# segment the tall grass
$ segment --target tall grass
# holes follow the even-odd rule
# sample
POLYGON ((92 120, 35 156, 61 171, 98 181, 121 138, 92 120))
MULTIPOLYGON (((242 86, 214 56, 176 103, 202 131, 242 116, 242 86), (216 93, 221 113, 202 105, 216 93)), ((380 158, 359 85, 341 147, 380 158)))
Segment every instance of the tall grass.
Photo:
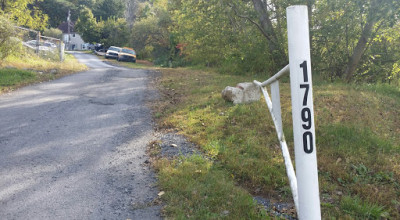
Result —
POLYGON ((65 59, 63 62, 48 60, 50 59, 44 59, 32 54, 24 54, 26 55, 14 56, 10 56, 6 58, 6 60, 1 63, 0 68, 0 92, 10 90, 33 83, 45 81, 54 79, 69 74, 85 70, 88 68, 83 64, 79 63, 72 55, 66 53, 65 59))

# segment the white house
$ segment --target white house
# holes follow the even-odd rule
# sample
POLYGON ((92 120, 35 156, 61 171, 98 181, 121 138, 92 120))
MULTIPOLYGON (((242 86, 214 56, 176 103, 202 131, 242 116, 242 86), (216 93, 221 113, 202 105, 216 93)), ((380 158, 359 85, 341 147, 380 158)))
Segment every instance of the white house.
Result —
POLYGON ((62 22, 58 27, 62 32, 63 33, 63 37, 62 38, 65 45, 65 49, 68 50, 85 50, 89 49, 87 48, 88 44, 84 42, 80 35, 78 33, 74 32, 74 24, 73 22, 69 22, 69 31, 68 28, 68 22, 62 22))

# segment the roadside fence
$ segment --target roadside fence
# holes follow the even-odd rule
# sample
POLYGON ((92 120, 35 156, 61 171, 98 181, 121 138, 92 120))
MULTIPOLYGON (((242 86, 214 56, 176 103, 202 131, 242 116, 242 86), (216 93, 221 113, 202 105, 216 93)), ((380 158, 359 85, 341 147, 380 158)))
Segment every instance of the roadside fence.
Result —
POLYGON ((26 51, 26 53, 30 53, 38 55, 42 58, 54 61, 64 61, 64 44, 61 39, 50 37, 45 36, 41 35, 40 31, 38 31, 18 26, 14 26, 17 33, 16 37, 21 41, 23 46, 26 51))

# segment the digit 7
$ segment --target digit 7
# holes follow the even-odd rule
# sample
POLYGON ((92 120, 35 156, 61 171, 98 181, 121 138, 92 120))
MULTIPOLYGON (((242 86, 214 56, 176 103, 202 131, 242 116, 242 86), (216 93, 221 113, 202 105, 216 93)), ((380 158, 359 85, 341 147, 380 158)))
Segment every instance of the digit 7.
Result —
POLYGON ((309 89, 309 84, 300 84, 300 87, 301 89, 304 88, 306 89, 304 95, 303 102, 303 106, 306 106, 307 105, 307 101, 309 89))

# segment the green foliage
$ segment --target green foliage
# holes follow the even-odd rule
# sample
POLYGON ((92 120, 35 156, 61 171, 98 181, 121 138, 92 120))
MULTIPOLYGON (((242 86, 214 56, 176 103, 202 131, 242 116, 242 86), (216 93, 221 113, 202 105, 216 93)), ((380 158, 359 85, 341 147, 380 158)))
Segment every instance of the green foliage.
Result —
POLYGON ((16 53, 20 51, 22 46, 21 41, 17 38, 16 37, 17 34, 14 27, 12 22, 6 17, 0 14, 0 63, 8 56, 13 53, 16 53))
POLYGON ((172 35, 169 30, 172 24, 172 23, 168 9, 166 0, 161 0, 157 1, 154 1, 153 4, 142 4, 138 13, 140 15, 134 25, 133 25, 130 44, 137 50, 140 58, 146 58, 154 60, 157 65, 168 65, 168 62, 173 60, 175 55, 175 48, 176 44, 172 35))
POLYGON ((51 28, 47 29, 47 27, 43 32, 42 34, 45 36, 49 37, 58 38, 56 39, 61 39, 62 37, 62 31, 59 29, 55 28, 51 28))
POLYGON ((75 21, 77 20, 81 10, 85 7, 91 9, 97 21, 106 20, 112 17, 119 18, 123 17, 124 9, 124 5, 122 0, 103 0, 99 1, 93 0, 48 0, 44 1, 41 1, 38 3, 40 8, 43 12, 49 16, 49 23, 50 27, 56 27, 66 20, 66 17, 69 10, 71 14, 71 20, 75 21))
POLYGON ((39 3, 44 0, 2 0, 0 7, 0 14, 5 14, 18 25, 28 27, 33 29, 37 29, 41 30, 45 28, 47 24, 48 19, 47 15, 42 13, 42 12, 39 8, 39 3))
POLYGON ((101 1, 96 1, 96 3, 93 8, 93 13, 97 20, 98 21, 102 20, 106 21, 110 18, 122 18, 124 15, 125 5, 124 0, 99 0, 101 1))
POLYGON ((360 1, 356 0, 319 1, 305 0, 268 1, 260 0, 246 1, 206 0, 174 0, 134 1, 128 4, 122 0, 101 1, 87 0, 53 0, 45 1, 20 0, 6 2, 4 12, 9 14, 13 5, 24 5, 17 10, 11 10, 14 17, 26 26, 35 26, 26 19, 27 15, 37 18, 44 17, 38 23, 45 24, 45 16, 37 9, 38 4, 43 11, 50 16, 50 26, 56 26, 65 19, 68 9, 72 11, 72 20, 76 20, 79 13, 81 23, 85 15, 87 22, 77 27, 87 42, 102 42, 107 45, 124 43, 136 49, 139 57, 150 59, 161 65, 176 66, 191 64, 218 67, 221 72, 241 74, 251 73, 271 75, 287 63, 286 15, 285 8, 291 5, 300 4, 308 5, 309 11, 312 51, 313 72, 323 79, 330 80, 342 79, 372 83, 380 82, 400 85, 400 24, 399 20, 400 10, 400 1, 386 0, 381 1, 375 0, 360 1), (129 28, 124 28, 121 22, 126 10, 130 10, 126 17, 129 28), (110 31, 113 26, 120 34, 110 31), (94 15, 88 15, 88 8, 94 15), (129 34, 130 40, 124 41, 129 34))
POLYGON ((85 42, 95 43, 100 41, 100 32, 99 27, 97 23, 96 18, 95 19, 92 12, 89 8, 85 7, 81 10, 81 11, 78 19, 75 25, 75 27, 76 31, 80 33, 82 38, 85 42))
POLYGON ((128 31, 126 20, 122 18, 117 19, 113 17, 106 19, 106 21, 102 21, 98 23, 98 26, 100 34, 100 43, 105 44, 103 45, 107 48, 110 46, 130 46, 128 45, 129 39, 129 29, 128 31))
POLYGON ((362 63, 359 68, 359 72, 356 76, 356 79, 364 81, 371 83, 392 83, 396 85, 400 85, 399 83, 400 77, 400 31, 400 24, 399 20, 393 27, 392 25, 385 23, 391 21, 388 19, 390 21, 385 21, 377 31, 377 33, 371 40, 371 44, 366 52, 364 61, 362 63), (384 24, 387 28, 381 28, 384 24))
POLYGON ((367 41, 365 46, 362 50, 362 57, 356 68, 356 73, 354 74, 355 80, 371 82, 386 82, 398 76, 397 64, 400 54, 398 49, 400 45, 398 28, 399 22, 394 14, 399 13, 400 5, 394 1, 380 1, 378 5, 374 4, 374 0, 370 1, 339 1, 317 1, 315 5, 316 10, 313 13, 314 28, 312 29, 313 59, 313 65, 318 73, 329 79, 343 78, 349 59, 356 51, 359 41, 363 40, 367 41), (365 34, 366 25, 369 21, 374 23, 371 34, 365 34))
MULTIPOLYGON (((195 64, 200 64, 219 67, 222 72, 245 74, 248 72, 257 73, 270 73, 274 63, 270 61, 271 56, 268 52, 268 45, 265 39, 260 35, 258 30, 247 21, 236 16, 234 11, 223 1, 216 0, 208 1, 192 1, 175 1, 171 4, 172 18, 174 23, 173 32, 177 39, 176 41, 184 45, 181 51, 185 58, 195 64)), ((236 7, 247 10, 250 8, 244 3, 236 7)))
POLYGON ((76 21, 78 17, 80 9, 79 7, 80 6, 75 4, 70 1, 64 0, 44 0, 46 1, 41 1, 38 3, 40 8, 43 12, 43 13, 47 14, 49 18, 48 22, 50 27, 56 28, 57 27, 63 22, 65 22, 68 14, 68 10, 70 10, 71 15, 71 19, 72 21, 76 21))
POLYGON ((361 1, 347 1, 343 0, 333 1, 306 1, 298 0, 278 1, 221 1, 217 0, 205 1, 190 0, 186 1, 174 0, 169 2, 168 7, 172 21, 169 30, 174 37, 174 41, 177 45, 181 45, 180 51, 190 63, 219 67, 222 72, 236 73, 265 73, 269 75, 282 67, 282 63, 286 63, 286 22, 285 7, 296 4, 306 4, 312 12, 309 12, 312 48, 312 58, 315 71, 325 79, 342 79, 372 82, 393 82, 398 84, 400 70, 399 65, 400 47, 399 22, 400 6, 398 1, 385 0, 377 4, 377 0, 361 1), (255 3, 262 2, 268 7, 260 6, 255 3), (355 74, 353 69, 355 65, 355 74))

